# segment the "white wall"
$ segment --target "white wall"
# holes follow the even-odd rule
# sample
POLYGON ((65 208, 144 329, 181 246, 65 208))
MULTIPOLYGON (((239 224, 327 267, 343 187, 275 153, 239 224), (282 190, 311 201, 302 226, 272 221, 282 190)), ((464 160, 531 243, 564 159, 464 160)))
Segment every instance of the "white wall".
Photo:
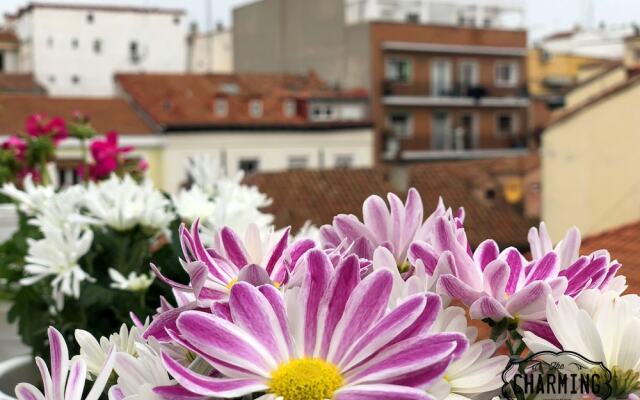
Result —
POLYGON ((341 155, 350 155, 354 158, 352 167, 364 168, 373 166, 373 132, 371 128, 354 129, 333 131, 295 131, 287 132, 265 131, 239 131, 191 133, 168 133, 164 135, 166 141, 163 164, 172 167, 164 169, 164 190, 173 191, 185 180, 184 165, 187 159, 196 154, 209 154, 217 157, 224 162, 228 173, 238 172, 238 165, 241 159, 257 159, 259 163, 259 171, 271 172, 289 169, 289 157, 304 156, 308 158, 308 169, 335 168, 336 158, 341 155))
POLYGON ((166 72, 177 73, 186 71, 186 46, 187 20, 186 15, 174 15, 167 13, 149 13, 116 11, 63 9, 56 9, 36 7, 21 17, 17 24, 17 33, 23 43, 20 60, 20 71, 34 73, 37 80, 43 84, 52 96, 114 96, 113 74, 117 72, 166 72), (130 60, 130 44, 133 40, 137 42, 141 59, 137 64, 130 60), (95 40, 101 41, 101 50, 98 54, 94 49, 95 40), (89 24, 87 16, 93 13, 93 22, 89 24), (73 48, 72 43, 74 39, 78 41, 78 48, 73 48), (79 77, 79 83, 73 83, 72 76, 79 77))
POLYGON ((189 72, 200 73, 229 73, 233 72, 233 52, 232 31, 228 30, 226 31, 218 31, 202 34, 195 34, 190 44, 189 53, 188 68, 189 72))

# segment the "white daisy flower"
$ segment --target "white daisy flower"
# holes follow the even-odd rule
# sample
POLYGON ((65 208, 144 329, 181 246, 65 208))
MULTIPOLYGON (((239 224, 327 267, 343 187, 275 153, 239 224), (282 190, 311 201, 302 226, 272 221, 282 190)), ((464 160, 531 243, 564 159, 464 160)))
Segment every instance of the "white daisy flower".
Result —
POLYGON ((136 344, 140 339, 140 333, 137 327, 128 328, 124 323, 118 332, 110 335, 109 338, 101 337, 99 341, 88 331, 77 329, 75 332, 75 337, 77 342, 80 347, 80 354, 74 358, 81 358, 86 363, 88 372, 94 377, 100 373, 105 362, 112 347, 119 353, 123 352, 132 355, 137 355, 136 344))
POLYGON ((640 394, 640 382, 638 378, 640 371, 640 349, 635 341, 637 334, 640 330, 640 319, 637 296, 621 296, 613 291, 600 292, 591 290, 585 296, 581 295, 578 300, 565 295, 556 303, 551 299, 547 302, 546 317, 558 343, 552 343, 529 332, 525 332, 524 341, 532 352, 551 351, 557 352, 562 350, 575 352, 594 362, 602 362, 614 374, 611 382, 614 398, 640 394))
POLYGON ((133 292, 142 292, 149 288, 155 279, 155 275, 151 274, 147 275, 143 273, 138 275, 134 272, 129 273, 126 277, 118 271, 112 268, 107 271, 113 282, 110 285, 111 288, 133 292))
POLYGON ((216 209, 216 205, 208 194, 203 191, 200 186, 195 185, 188 189, 183 189, 176 195, 172 196, 172 201, 174 205, 176 212, 182 221, 192 223, 197 219, 206 219, 214 215, 216 209))
POLYGON ((1 193, 11 198, 18 203, 18 208, 28 216, 34 216, 40 211, 55 194, 55 187, 52 185, 46 186, 34 184, 31 173, 24 178, 23 182, 24 190, 20 190, 12 183, 5 183, 0 190, 1 193))

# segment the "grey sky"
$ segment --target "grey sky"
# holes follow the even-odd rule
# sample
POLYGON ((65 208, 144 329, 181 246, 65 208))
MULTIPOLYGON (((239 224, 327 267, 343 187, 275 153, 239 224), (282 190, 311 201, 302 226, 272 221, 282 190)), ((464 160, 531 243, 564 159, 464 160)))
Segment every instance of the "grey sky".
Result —
MULTIPOLYGON (((608 24, 621 24, 635 22, 640 22, 640 0, 526 0, 527 10, 527 25, 530 31, 530 36, 534 39, 554 31, 570 28, 577 23, 581 24, 606 22, 608 24), (588 12, 591 1, 593 12, 588 12)), ((196 20, 202 26, 206 26, 205 0, 49 0, 53 2, 63 2, 81 4, 93 3, 169 7, 177 7, 187 9, 191 19, 196 20)), ((228 25, 231 19, 231 11, 233 7, 245 3, 252 2, 252 0, 209 0, 212 6, 212 16, 211 27, 219 20, 228 25)), ((28 0, 0 0, 0 12, 14 11, 18 7, 26 4, 28 0)))

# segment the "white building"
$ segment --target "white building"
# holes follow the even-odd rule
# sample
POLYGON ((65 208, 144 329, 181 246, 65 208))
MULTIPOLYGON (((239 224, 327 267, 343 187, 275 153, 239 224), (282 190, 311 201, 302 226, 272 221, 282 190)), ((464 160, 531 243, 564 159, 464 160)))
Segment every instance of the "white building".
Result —
POLYGON ((624 25, 610 26, 603 25, 599 27, 587 29, 579 27, 570 31, 557 33, 543 39, 536 45, 546 52, 553 54, 564 54, 598 58, 619 59, 623 58, 625 47, 624 39, 638 33, 636 28, 629 24, 622 24, 624 25))
POLYGON ((525 8, 522 0, 345 0, 345 17, 347 24, 354 24, 369 21, 391 21, 487 27, 521 28, 524 24, 525 8))
POLYGON ((233 39, 232 30, 224 28, 223 26, 219 26, 214 30, 203 33, 192 30, 188 40, 188 71, 192 73, 229 73, 233 71, 233 39))
POLYGON ((36 79, 44 85, 52 96, 110 96, 114 94, 113 76, 117 72, 161 72, 180 73, 186 71, 186 41, 188 26, 186 15, 183 10, 129 7, 31 3, 7 18, 7 25, 14 30, 20 41, 18 68, 20 72, 33 73, 36 79))

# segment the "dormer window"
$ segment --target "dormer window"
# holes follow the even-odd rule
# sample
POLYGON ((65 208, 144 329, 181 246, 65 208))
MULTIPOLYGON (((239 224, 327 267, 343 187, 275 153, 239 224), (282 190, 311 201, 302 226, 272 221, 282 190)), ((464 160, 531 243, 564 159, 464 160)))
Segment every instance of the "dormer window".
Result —
POLYGON ((262 100, 256 99, 254 99, 249 102, 249 115, 253 118, 261 118, 263 115, 263 104, 262 100))
POLYGON ((293 99, 288 99, 284 101, 283 106, 283 115, 287 118, 291 118, 295 116, 296 114, 296 103, 293 99))
POLYGON ((214 113, 216 117, 218 117, 223 118, 228 116, 228 100, 225 98, 216 98, 214 101, 214 113))

